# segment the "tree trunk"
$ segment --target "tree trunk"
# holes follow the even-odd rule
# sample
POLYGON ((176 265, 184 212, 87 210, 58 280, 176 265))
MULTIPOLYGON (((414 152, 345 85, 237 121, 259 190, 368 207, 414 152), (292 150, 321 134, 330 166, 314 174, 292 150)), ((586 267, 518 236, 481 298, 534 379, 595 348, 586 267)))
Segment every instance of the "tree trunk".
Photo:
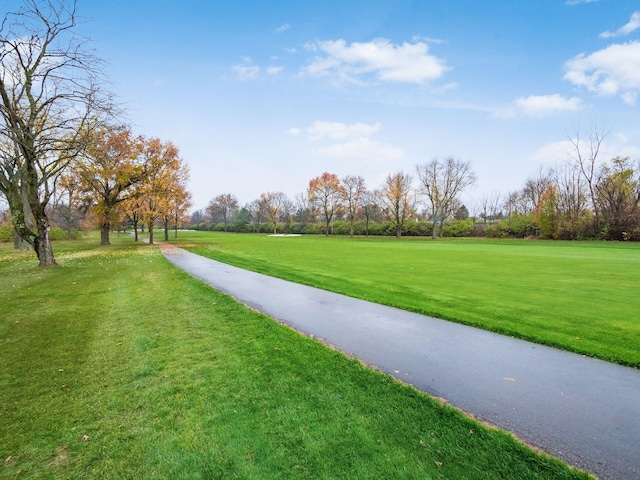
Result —
POLYGON ((134 231, 134 241, 137 242, 139 241, 138 236, 138 221, 136 220, 133 221, 134 231))
POLYGON ((39 266, 43 267, 48 266, 55 266, 56 264, 49 234, 50 226, 47 218, 44 216, 37 221, 37 235, 34 241, 34 248, 39 260, 39 266))
POLYGON ((101 245, 110 245, 109 232, 110 234, 110 225, 108 221, 104 222, 103 223, 101 229, 101 245))
POLYGON ((164 241, 168 241, 169 239, 169 227, 168 222, 164 224, 164 241))
POLYGON ((14 249, 21 250, 31 250, 32 246, 19 235, 14 229, 12 232, 13 239, 14 249))
POLYGON ((148 231, 149 229, 149 244, 153 244, 154 242, 154 234, 153 236, 154 231, 153 227, 153 223, 150 223, 149 226, 148 231))
POLYGON ((402 226, 399 222, 397 225, 396 223, 396 238, 400 238, 402 234, 402 226))
POLYGON ((433 224, 432 229, 432 238, 435 239, 436 239, 437 235, 437 231, 438 219, 437 214, 433 216, 432 221, 433 224))

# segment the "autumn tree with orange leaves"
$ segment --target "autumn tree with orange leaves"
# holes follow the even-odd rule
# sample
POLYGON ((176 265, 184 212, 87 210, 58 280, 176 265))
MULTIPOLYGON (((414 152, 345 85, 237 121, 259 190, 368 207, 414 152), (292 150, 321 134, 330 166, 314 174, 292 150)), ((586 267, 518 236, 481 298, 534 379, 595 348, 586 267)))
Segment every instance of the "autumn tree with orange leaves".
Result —
POLYGON ((170 199, 177 184, 181 183, 179 177, 183 164, 177 147, 170 142, 163 142, 159 139, 153 138, 144 141, 141 155, 144 164, 148 166, 148 176, 141 185, 139 194, 143 200, 143 221, 149 226, 149 243, 154 244, 154 233, 153 228, 155 223, 170 210, 170 199))
POLYGON ((83 156, 74 163, 73 170, 81 178, 85 188, 93 198, 95 212, 99 219, 101 234, 101 245, 110 245, 109 234, 112 225, 116 225, 119 215, 117 205, 138 194, 134 187, 147 179, 153 166, 148 163, 142 154, 144 146, 144 138, 140 136, 135 138, 128 127, 120 126, 103 127, 94 132, 83 156))
POLYGON ((404 172, 400 171, 393 174, 389 174, 386 179, 378 194, 379 204, 382 210, 395 227, 396 235, 397 238, 401 237, 403 225, 415 214, 417 199, 412 185, 413 179, 411 175, 404 172))
POLYGON ((331 222, 337 212, 341 210, 342 188, 340 181, 337 175, 325 172, 321 176, 311 179, 307 191, 307 196, 313 212, 323 217, 325 225, 325 235, 329 236, 331 222))
POLYGON ((169 241, 169 227, 173 224, 174 234, 174 238, 177 238, 179 225, 189 218, 189 210, 192 206, 191 195, 187 188, 190 177, 190 173, 188 165, 180 162, 180 166, 174 173, 171 179, 171 183, 167 191, 167 196, 165 200, 165 207, 162 212, 161 219, 164 231, 164 240, 169 241))

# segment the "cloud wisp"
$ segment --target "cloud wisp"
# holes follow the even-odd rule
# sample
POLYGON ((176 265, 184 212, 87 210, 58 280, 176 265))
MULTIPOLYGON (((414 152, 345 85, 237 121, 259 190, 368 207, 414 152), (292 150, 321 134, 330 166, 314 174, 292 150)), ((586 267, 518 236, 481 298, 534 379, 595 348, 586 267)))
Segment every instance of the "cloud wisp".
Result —
POLYGON ((608 38, 625 36, 640 28, 640 11, 635 11, 632 15, 629 22, 621 27, 617 30, 613 32, 607 31, 604 32, 599 35, 602 38, 608 38))
MULTIPOLYGON (((305 130, 310 141, 317 145, 310 150, 313 155, 323 155, 336 158, 355 159, 383 164, 394 162, 404 157, 404 150, 400 148, 377 141, 371 138, 375 134, 381 129, 381 123, 377 122, 373 124, 360 123, 348 124, 339 122, 321 121, 316 121, 305 130)), ((288 134, 295 135, 301 134, 302 129, 295 127, 288 130, 288 134)))
POLYGON ((520 97, 515 100, 511 106, 495 113, 495 117, 510 118, 519 117, 523 116, 528 117, 540 118, 567 112, 577 111, 583 108, 582 100, 578 97, 565 98, 557 93, 552 95, 533 95, 526 97, 520 97))
POLYGON ((348 83, 363 84, 373 80, 384 82, 419 84, 424 84, 440 78, 450 69, 444 60, 429 53, 429 45, 423 41, 412 43, 405 42, 400 45, 392 44, 389 40, 380 38, 369 42, 355 42, 348 44, 344 39, 325 41, 319 41, 307 45, 308 49, 318 53, 302 71, 302 75, 314 77, 331 77, 338 83, 348 83))

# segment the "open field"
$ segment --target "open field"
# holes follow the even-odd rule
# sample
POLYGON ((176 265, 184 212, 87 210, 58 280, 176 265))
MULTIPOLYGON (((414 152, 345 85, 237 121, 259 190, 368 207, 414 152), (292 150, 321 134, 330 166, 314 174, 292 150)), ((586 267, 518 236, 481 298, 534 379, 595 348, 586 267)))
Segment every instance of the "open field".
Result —
POLYGON ((565 479, 590 478, 551 458, 534 453, 503 432, 486 428, 456 411, 243 306, 171 266, 154 247, 133 244, 128 237, 114 237, 112 247, 98 247, 96 237, 74 242, 57 242, 54 246, 60 267, 40 269, 32 254, 13 251, 9 245, 0 243, 0 460, 0 478, 136 478, 199 479, 230 478, 354 478, 565 479))
POLYGON ((200 232, 181 232, 177 244, 183 243, 189 250, 214 259, 289 280, 408 310, 455 321, 631 366, 640 368, 640 244, 591 242, 558 242, 474 239, 434 241, 426 239, 350 238, 309 236, 295 237, 277 237, 200 232))

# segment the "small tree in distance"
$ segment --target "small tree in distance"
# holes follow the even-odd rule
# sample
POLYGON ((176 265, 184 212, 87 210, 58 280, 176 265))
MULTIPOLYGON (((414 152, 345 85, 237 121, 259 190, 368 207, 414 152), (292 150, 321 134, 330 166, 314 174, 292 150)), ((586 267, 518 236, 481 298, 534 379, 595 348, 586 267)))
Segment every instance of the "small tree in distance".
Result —
POLYGON ((386 178, 385 182, 378 193, 378 200, 382 210, 395 227, 395 234, 396 238, 400 238, 402 234, 402 229, 404 225, 416 211, 416 207, 417 199, 412 185, 413 179, 410 174, 400 171, 393 174, 389 174, 386 178))
POLYGON ((325 226, 325 235, 328 236, 330 232, 330 226, 336 212, 340 210, 342 194, 342 188, 339 178, 334 174, 324 172, 322 175, 311 180, 307 192, 307 196, 310 204, 313 211, 320 214, 324 220, 325 226))
POLYGON ((432 236, 435 240, 439 229, 441 237, 444 221, 452 213, 456 203, 458 195, 468 187, 475 183, 476 178, 469 162, 464 162, 450 156, 441 161, 437 157, 425 164, 416 166, 416 168, 423 192, 426 196, 431 208, 433 225, 432 236))

